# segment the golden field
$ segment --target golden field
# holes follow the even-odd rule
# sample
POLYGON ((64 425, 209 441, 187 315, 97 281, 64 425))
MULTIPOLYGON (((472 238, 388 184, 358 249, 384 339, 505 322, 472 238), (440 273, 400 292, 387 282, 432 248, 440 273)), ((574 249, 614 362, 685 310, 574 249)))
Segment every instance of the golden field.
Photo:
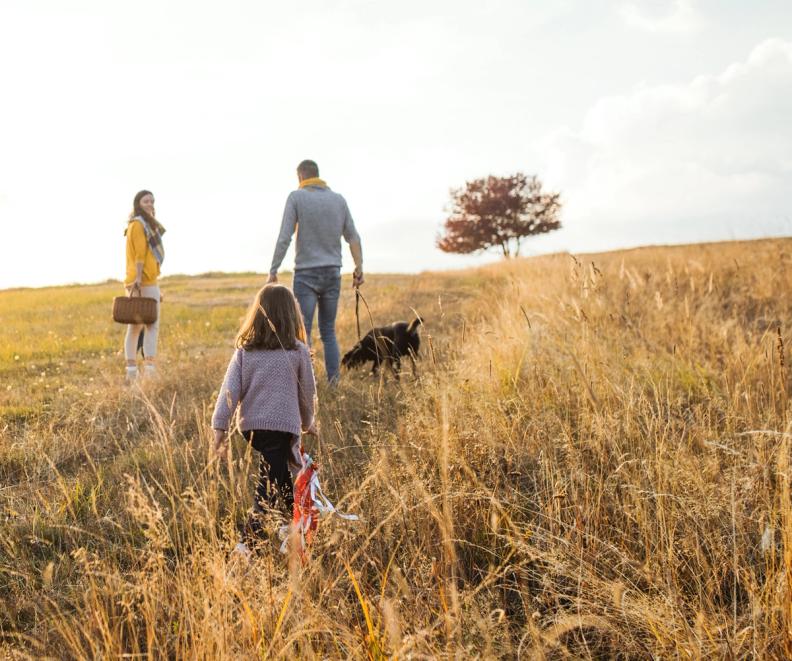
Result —
MULTIPOLYGON (((494 658, 782 658, 792 656, 792 503, 790 499, 790 329, 792 325, 792 238, 512 260, 480 269, 409 276, 372 275, 363 290, 375 324, 410 318, 412 307, 425 318, 418 376, 347 374, 337 389, 319 388, 321 434, 307 448, 319 462, 324 490, 340 510, 360 514, 360 522, 322 521, 309 564, 289 563, 273 547, 249 566, 228 555, 251 500, 254 459, 237 436, 229 465, 211 461, 209 419, 237 326, 263 276, 214 274, 165 279, 159 378, 133 387, 123 385, 122 328, 110 321, 110 304, 119 284, 0 291, 0 652, 13 658, 494 658)), ((353 293, 346 281, 338 321, 342 352, 356 340, 353 293)), ((317 342, 317 376, 322 380, 321 344, 317 342)))

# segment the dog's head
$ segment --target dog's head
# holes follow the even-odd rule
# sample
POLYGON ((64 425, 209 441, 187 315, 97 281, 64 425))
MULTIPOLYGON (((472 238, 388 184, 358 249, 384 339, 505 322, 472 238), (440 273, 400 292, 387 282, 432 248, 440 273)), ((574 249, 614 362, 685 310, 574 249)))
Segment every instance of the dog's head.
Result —
POLYGON ((424 321, 422 317, 416 315, 416 318, 408 325, 407 330, 408 334, 413 335, 418 335, 419 328, 423 325, 424 321))

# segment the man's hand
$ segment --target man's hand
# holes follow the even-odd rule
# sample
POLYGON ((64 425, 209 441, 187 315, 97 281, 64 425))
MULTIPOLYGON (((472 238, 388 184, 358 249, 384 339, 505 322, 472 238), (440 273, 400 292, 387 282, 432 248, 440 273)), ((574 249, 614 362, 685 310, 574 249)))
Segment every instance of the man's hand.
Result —
POLYGON ((356 269, 353 274, 352 284, 354 288, 359 288, 364 282, 364 278, 362 270, 356 269))
POLYGON ((226 453, 228 442, 228 436, 225 430, 214 429, 214 437, 215 441, 214 446, 214 452, 216 457, 222 459, 226 453))
POLYGON ((267 284, 276 283, 278 282, 278 278, 276 272, 275 274, 271 274, 269 275, 267 280, 267 284))

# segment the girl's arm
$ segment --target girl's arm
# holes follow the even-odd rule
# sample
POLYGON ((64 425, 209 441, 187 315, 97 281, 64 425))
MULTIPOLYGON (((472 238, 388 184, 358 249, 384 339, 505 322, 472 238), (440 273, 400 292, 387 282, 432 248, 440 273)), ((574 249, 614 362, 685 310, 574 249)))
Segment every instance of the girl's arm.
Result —
POLYGON ((216 430, 228 431, 229 424, 239 402, 242 385, 242 372, 241 368, 242 350, 237 349, 231 359, 228 366, 224 381, 219 393, 212 419, 212 427, 216 430))
POLYGON ((300 361, 298 375, 298 384, 299 406, 301 418, 302 429, 306 431, 314 427, 316 385, 309 350, 303 345, 300 349, 300 361))

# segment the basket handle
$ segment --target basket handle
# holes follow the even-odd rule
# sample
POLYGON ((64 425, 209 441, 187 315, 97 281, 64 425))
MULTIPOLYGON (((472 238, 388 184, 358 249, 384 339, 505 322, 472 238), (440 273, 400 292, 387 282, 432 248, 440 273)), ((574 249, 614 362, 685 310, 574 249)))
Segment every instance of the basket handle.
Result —
POLYGON ((137 284, 133 284, 133 285, 130 289, 129 297, 132 298, 134 294, 135 291, 137 291, 138 297, 142 297, 142 289, 139 284, 138 286, 137 284))

